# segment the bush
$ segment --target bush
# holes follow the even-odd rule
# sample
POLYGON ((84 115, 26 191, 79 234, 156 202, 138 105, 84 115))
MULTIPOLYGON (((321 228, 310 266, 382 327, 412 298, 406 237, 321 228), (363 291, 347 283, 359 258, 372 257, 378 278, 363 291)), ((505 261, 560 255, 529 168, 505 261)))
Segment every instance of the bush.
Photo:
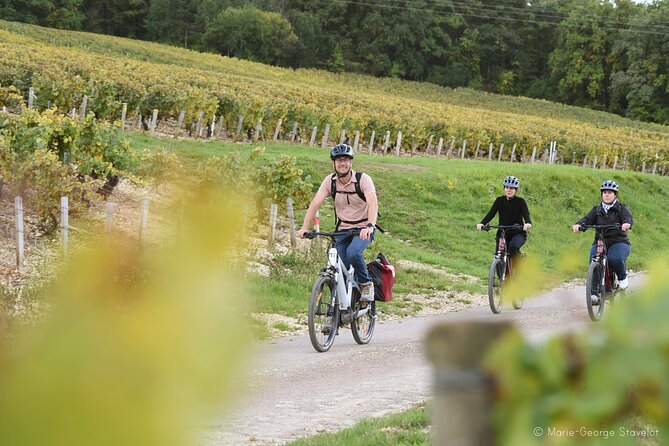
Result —
POLYGON ((121 131, 98 121, 92 115, 82 121, 74 117, 58 114, 54 108, 41 112, 26 109, 21 115, 5 114, 0 116, 0 174, 4 177, 9 193, 22 196, 37 214, 41 227, 47 232, 56 228, 58 224, 60 196, 68 196, 71 214, 80 212, 93 201, 100 198, 96 193, 105 181, 113 183, 134 167, 136 159, 121 131))

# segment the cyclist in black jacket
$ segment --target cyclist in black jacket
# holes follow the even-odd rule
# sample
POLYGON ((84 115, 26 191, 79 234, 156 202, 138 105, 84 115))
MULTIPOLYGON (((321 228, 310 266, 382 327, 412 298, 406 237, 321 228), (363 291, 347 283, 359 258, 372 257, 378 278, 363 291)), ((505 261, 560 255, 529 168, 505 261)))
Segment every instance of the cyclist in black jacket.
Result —
MULTIPOLYGON (((499 225, 512 225, 517 224, 523 227, 517 230, 510 229, 505 231, 507 248, 510 257, 514 257, 520 252, 520 248, 526 243, 527 232, 532 226, 531 218, 527 204, 524 199, 516 195, 519 185, 519 180, 514 176, 508 176, 503 179, 504 191, 504 195, 496 198, 490 210, 477 226, 479 231, 492 220, 496 213, 499 213, 499 225)), ((497 238, 501 234, 498 230, 497 238)))
MULTIPOLYGON (((612 180, 607 180, 602 183, 600 187, 602 202, 591 209, 589 213, 578 221, 572 228, 573 232, 578 232, 582 229, 580 225, 608 225, 617 223, 621 225, 620 229, 610 229, 605 231, 603 235, 607 250, 607 257, 610 267, 617 275, 620 289, 628 288, 628 282, 626 268, 626 261, 631 251, 631 246, 627 231, 633 226, 633 218, 627 207, 618 201, 617 197, 619 190, 618 184, 612 180)), ((596 238, 590 250, 590 262, 594 256, 596 251, 596 238)))

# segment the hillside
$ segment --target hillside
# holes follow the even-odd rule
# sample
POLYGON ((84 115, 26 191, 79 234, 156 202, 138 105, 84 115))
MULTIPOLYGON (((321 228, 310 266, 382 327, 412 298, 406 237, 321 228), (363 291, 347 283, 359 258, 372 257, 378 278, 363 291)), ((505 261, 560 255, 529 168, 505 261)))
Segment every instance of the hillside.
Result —
MULTIPOLYGON (((615 157, 629 157, 629 169, 641 170, 643 162, 667 169, 669 154, 666 142, 669 132, 667 127, 628 120, 614 115, 536 100, 501 96, 464 89, 454 90, 433 85, 309 70, 284 69, 151 43, 91 34, 56 30, 0 21, 0 48, 4 55, 0 63, 0 85, 16 85, 26 98, 29 87, 35 87, 35 105, 42 108, 51 103, 66 111, 79 106, 84 95, 89 97, 88 108, 102 119, 120 119, 122 103, 127 103, 129 118, 140 112, 146 118, 157 108, 159 119, 174 118, 183 110, 186 124, 194 122, 202 111, 206 122, 222 116, 228 131, 234 132, 240 115, 244 116, 244 131, 252 131, 260 119, 266 129, 273 129, 278 120, 282 120, 285 135, 297 121, 301 139, 308 141, 313 127, 318 127, 317 140, 322 138, 325 124, 331 124, 330 139, 335 139, 343 128, 349 135, 359 129, 363 141, 368 142, 373 131, 378 145, 384 132, 390 132, 392 143, 400 130, 408 142, 413 134, 418 152, 424 151, 430 135, 447 141, 453 136, 459 147, 466 138, 471 153, 478 140, 485 149, 492 142, 496 154, 501 144, 518 146, 518 153, 537 147, 541 153, 554 139, 565 162, 581 163, 586 155, 590 161, 596 154, 600 161, 606 156, 610 167, 615 157)), ((404 142, 403 151, 409 150, 410 143, 404 142)))
MULTIPOLYGON (((646 270, 659 255, 669 252, 669 228, 665 223, 669 210, 669 178, 638 173, 605 171, 569 166, 533 164, 514 164, 482 161, 384 157, 358 154, 353 167, 371 175, 378 190, 381 216, 379 222, 388 232, 378 235, 368 251, 368 258, 381 251, 395 262, 414 262, 401 268, 401 280, 397 283, 398 301, 390 311, 409 314, 420 309, 409 294, 455 297, 456 292, 484 294, 490 259, 494 246, 494 233, 476 232, 475 226, 489 209, 495 197, 502 194, 501 179, 511 173, 521 179, 520 195, 528 201, 534 224, 524 249, 537 263, 537 279, 543 287, 569 279, 584 277, 588 250, 594 237, 592 233, 572 234, 570 226, 599 201, 599 186, 604 179, 612 178, 621 184, 620 200, 629 206, 635 218, 635 226, 631 234, 633 250, 627 264, 633 270, 646 270)), ((266 265, 269 278, 252 275, 257 308, 264 313, 280 307, 280 313, 294 316, 303 314, 305 297, 324 260, 324 250, 294 251, 283 250, 270 257, 263 250, 252 260, 266 265)), ((312 184, 314 192, 332 166, 324 150, 280 144, 266 144, 268 156, 291 155, 312 184)), ((172 149, 181 159, 190 163, 236 151, 245 159, 250 153, 249 146, 179 140, 173 142, 172 149)), ((134 147, 155 149, 163 145, 165 140, 136 134, 132 139, 134 147)), ((323 230, 333 229, 333 214, 328 200, 321 210, 321 223, 323 230)), ((304 208, 296 211, 298 225, 303 220, 304 208)), ((267 234, 264 224, 259 230, 262 237, 267 234)))

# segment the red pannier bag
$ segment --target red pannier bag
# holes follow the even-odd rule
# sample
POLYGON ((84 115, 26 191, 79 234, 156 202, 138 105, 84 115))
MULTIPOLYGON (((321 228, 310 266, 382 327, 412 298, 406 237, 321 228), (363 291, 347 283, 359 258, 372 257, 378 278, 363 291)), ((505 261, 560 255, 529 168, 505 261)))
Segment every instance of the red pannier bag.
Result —
POLYGON ((380 252, 376 259, 368 263, 367 267, 373 281, 374 287, 375 300, 378 301, 388 302, 392 300, 392 293, 393 287, 396 281, 396 271, 394 266, 390 264, 385 256, 380 252))

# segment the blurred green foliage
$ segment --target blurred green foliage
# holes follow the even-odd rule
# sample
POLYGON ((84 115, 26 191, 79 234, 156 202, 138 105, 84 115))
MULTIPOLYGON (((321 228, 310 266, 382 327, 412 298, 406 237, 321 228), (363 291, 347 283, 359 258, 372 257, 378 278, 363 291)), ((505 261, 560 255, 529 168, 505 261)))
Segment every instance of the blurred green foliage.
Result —
POLYGON ((585 332, 552 339, 540 347, 527 344, 518 332, 513 332, 493 347, 487 358, 487 365, 496 383, 496 404, 494 418, 500 445, 538 445, 542 444, 581 445, 613 444, 618 445, 638 445, 640 440, 647 440, 652 444, 666 444, 664 439, 669 432, 669 326, 665 323, 669 310, 669 284, 666 280, 669 261, 666 257, 649 262, 650 271, 647 285, 641 292, 629 293, 607 311, 605 318, 585 332))

